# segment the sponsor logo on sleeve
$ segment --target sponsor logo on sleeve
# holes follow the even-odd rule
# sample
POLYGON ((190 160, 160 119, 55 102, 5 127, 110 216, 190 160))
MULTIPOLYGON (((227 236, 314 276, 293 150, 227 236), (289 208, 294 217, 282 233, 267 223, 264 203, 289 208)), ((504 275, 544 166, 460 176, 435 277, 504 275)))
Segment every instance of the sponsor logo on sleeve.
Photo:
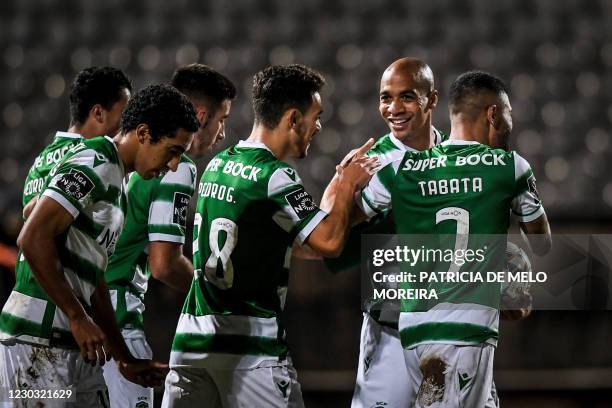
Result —
POLYGON ((187 219, 187 212, 190 200, 191 197, 185 193, 175 192, 173 202, 173 223, 185 228, 187 219))
POLYGON ((79 170, 75 169, 71 169, 68 173, 61 175, 55 186, 63 191, 67 195, 77 200, 81 200, 91 192, 95 186, 93 182, 86 174, 79 170))
POLYGON ((527 181, 528 185, 528 189, 530 193, 534 196, 534 200, 536 204, 539 204, 541 200, 540 199, 539 194, 536 187, 536 180, 535 178, 532 174, 528 179, 527 181))
POLYGON ((309 193, 305 191, 303 187, 300 188, 286 195, 285 194, 285 199, 300 220, 304 219, 307 216, 314 211, 316 211, 317 207, 312 197, 309 193))

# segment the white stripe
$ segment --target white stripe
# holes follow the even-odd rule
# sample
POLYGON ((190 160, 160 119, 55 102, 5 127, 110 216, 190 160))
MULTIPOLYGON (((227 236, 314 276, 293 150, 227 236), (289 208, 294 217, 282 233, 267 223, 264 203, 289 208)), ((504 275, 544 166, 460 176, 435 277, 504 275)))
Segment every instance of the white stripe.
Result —
POLYGON ((107 266, 108 258, 105 250, 91 237, 76 228, 70 228, 67 239, 66 240, 65 247, 73 253, 90 262, 100 269, 105 270, 107 266))
POLYGON ((179 184, 184 185, 190 187, 194 187, 193 171, 191 170, 192 164, 188 162, 181 162, 178 166, 176 171, 171 171, 167 172, 161 180, 159 184, 179 184))
POLYGON ((240 315, 214 315, 194 316, 186 313, 182 313, 177 327, 177 333, 213 334, 236 335, 264 337, 276 339, 278 335, 278 327, 276 318, 263 318, 240 315))
POLYGON ((3 311, 17 317, 40 324, 42 324, 43 319, 47 304, 47 301, 29 296, 16 291, 12 291, 3 309, 3 311))
POLYGON ((47 188, 42 195, 49 197, 54 200, 70 213, 75 220, 79 213, 79 210, 63 196, 61 194, 47 188))
POLYGON ((256 142, 248 140, 240 140, 237 145, 237 147, 246 148, 258 148, 267 150, 274 155, 273 153, 264 143, 256 142))
POLYGON ((282 191, 289 189, 290 187, 294 187, 296 190, 303 187, 301 184, 301 180, 299 176, 295 170, 291 168, 285 167, 276 170, 270 177, 268 183, 268 197, 271 197, 282 191), (294 181, 287 172, 293 172, 295 179, 294 181))
POLYGON ((143 314, 145 310, 145 306, 141 300, 136 296, 127 290, 125 296, 126 306, 126 310, 129 312, 136 312, 140 314, 143 314))
POLYGON ((521 215, 515 214, 518 220, 523 223, 527 223, 535 220, 545 214, 545 210, 541 205, 536 211, 531 214, 527 215, 521 215))
POLYGON ((308 223, 297 235, 296 239, 301 246, 310 234, 327 215, 325 211, 319 209, 317 213, 308 223))
POLYGON ((148 236, 149 242, 154 242, 158 241, 175 243, 180 244, 184 244, 185 242, 185 237, 183 236, 173 235, 162 233, 149 233, 148 236))
POLYGON ((149 225, 179 225, 173 222, 173 218, 174 208, 173 203, 164 201, 154 201, 150 206, 148 222, 149 225))
POLYGON ((91 304, 90 298, 93 293, 95 289, 95 286, 79 278, 77 274, 71 269, 65 266, 64 267, 64 273, 65 277, 76 296, 81 297, 88 305, 92 305, 91 304))
POLYGON ((428 311, 422 312, 401 312, 399 320, 399 330, 425 323, 439 323, 443 322, 456 323, 464 323, 478 325, 488 327, 493 330, 497 331, 499 322, 499 310, 488 306, 470 303, 466 303, 456 304, 444 302, 438 304, 428 311))
POLYGON ((70 331, 70 323, 68 317, 63 313, 59 307, 56 307, 53 321, 52 326, 54 328, 58 328, 63 330, 70 331))
POLYGON ((80 134, 74 133, 69 132, 57 131, 55 135, 55 137, 66 138, 81 139, 83 138, 80 134))

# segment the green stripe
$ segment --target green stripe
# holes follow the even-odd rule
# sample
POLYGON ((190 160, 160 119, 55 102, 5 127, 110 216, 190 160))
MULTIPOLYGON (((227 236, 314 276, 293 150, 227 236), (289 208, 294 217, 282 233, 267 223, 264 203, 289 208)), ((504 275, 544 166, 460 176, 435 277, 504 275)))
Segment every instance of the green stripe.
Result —
POLYGON ((201 353, 218 353, 246 355, 286 356, 288 351, 287 346, 277 339, 262 337, 239 335, 205 334, 183 333, 176 333, 172 346, 173 351, 201 353))
POLYGON ((185 233, 184 229, 177 225, 153 224, 148 224, 148 234, 155 233, 166 234, 173 235, 179 237, 184 237, 185 233))
POLYGON ((498 333, 486 326, 467 323, 443 322, 431 322, 409 327, 402 329, 400 334, 402 346, 405 348, 410 347, 416 344, 432 341, 440 342, 447 341, 457 341, 476 344, 484 343, 487 339, 498 339, 498 333))
POLYGON ((74 227, 90 237, 94 240, 102 233, 105 227, 102 225, 95 222, 82 212, 77 216, 77 217, 72 225, 74 227))
POLYGON ((90 261, 71 251, 64 247, 60 249, 60 258, 62 265, 63 265, 71 269, 77 275, 79 279, 89 283, 95 287, 97 286, 99 276, 103 276, 104 270, 100 268, 90 261))
POLYGON ((43 325, 34 322, 11 314, 4 311, 0 315, 0 331, 15 336, 25 335, 42 338, 48 338, 48 334, 46 337, 43 333, 45 331, 43 325))

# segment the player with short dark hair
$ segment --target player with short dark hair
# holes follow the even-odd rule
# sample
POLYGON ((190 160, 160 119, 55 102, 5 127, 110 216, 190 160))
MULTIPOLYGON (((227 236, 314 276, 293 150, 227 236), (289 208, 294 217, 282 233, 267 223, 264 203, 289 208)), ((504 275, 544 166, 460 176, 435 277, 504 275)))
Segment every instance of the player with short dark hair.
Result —
MULTIPOLYGON (((49 172, 62 158, 69 149, 83 140, 97 136, 106 135, 113 137, 118 131, 122 112, 129 99, 132 88, 131 82, 122 71, 111 67, 89 67, 79 72, 70 86, 69 104, 70 112, 70 125, 66 132, 57 132, 53 140, 37 157, 30 169, 25 182, 22 203, 24 207, 34 198, 40 194, 45 180, 49 172)), ((26 216, 31 210, 25 210, 26 216)))
POLYGON ((45 182, 40 199, 21 231, 18 242, 26 260, 17 271, 16 284, 0 315, 0 389, 23 389, 72 388, 76 395, 76 406, 107 407, 106 388, 100 366, 111 357, 120 362, 122 374, 131 381, 150 386, 158 383, 165 365, 135 358, 129 351, 116 325, 111 302, 104 278, 107 261, 114 251, 116 240, 123 226, 126 205, 123 184, 126 173, 136 171, 146 179, 177 167, 182 153, 188 148, 198 125, 193 108, 183 95, 170 86, 150 86, 135 94, 128 104, 122 120, 126 125, 114 139, 105 136, 88 139, 71 149, 51 171, 45 182), (146 120, 157 123, 159 116, 168 118, 164 126, 150 127, 146 120), (23 367, 32 367, 26 373, 23 367))
MULTIPOLYGON (((184 94, 194 106, 199 125, 190 148, 181 158, 176 171, 168 172, 161 177, 145 180, 136 172, 130 174, 127 186, 127 208, 125 225, 105 273, 105 278, 110 291, 118 325, 132 354, 140 358, 151 358, 152 353, 145 336, 143 313, 145 307, 143 301, 151 275, 171 287, 182 292, 187 292, 193 278, 193 265, 183 254, 188 207, 195 188, 197 169, 190 157, 199 158, 224 136, 224 120, 228 117, 236 89, 228 78, 201 63, 178 68, 172 77, 171 84, 184 94)), ((142 387, 127 380, 119 374, 116 363, 110 362, 104 366, 104 375, 108 387, 111 404, 114 408, 135 406, 139 403, 153 404, 153 389, 142 387)))
POLYGON ((339 254, 346 234, 353 194, 368 180, 376 163, 374 159, 363 158, 342 169, 335 204, 328 214, 320 210, 305 190, 296 171, 282 160, 306 156, 311 139, 320 131, 321 98, 319 92, 325 81, 319 73, 303 65, 271 66, 255 74, 253 86, 255 123, 249 138, 219 153, 208 164, 200 181, 194 226, 194 279, 181 314, 173 344, 162 407, 193 407, 205 402, 210 407, 240 406, 303 407, 301 391, 290 359, 281 318, 288 282, 288 266, 293 242, 306 243, 319 253, 329 255, 339 254))
MULTIPOLYGON (((427 241, 431 247, 440 248, 445 245, 461 250, 487 248, 482 262, 418 262, 413 270, 426 271, 501 271, 505 266, 506 237, 512 209, 536 254, 545 254, 550 248, 550 231, 546 215, 537 194, 533 173, 528 163, 516 153, 505 150, 512 127, 511 108, 506 87, 500 79, 483 72, 468 72, 459 76, 453 84, 450 103, 451 129, 449 140, 426 151, 407 153, 378 172, 361 194, 360 206, 369 217, 391 208, 392 199, 396 234, 419 235, 420 244, 427 241)), ((493 356, 498 337, 500 285, 492 283, 458 284, 400 283, 400 288, 412 289, 438 290, 439 298, 424 296, 402 300, 398 327, 412 386, 419 388, 415 406, 454 407, 458 406, 483 407, 491 397, 493 356)))

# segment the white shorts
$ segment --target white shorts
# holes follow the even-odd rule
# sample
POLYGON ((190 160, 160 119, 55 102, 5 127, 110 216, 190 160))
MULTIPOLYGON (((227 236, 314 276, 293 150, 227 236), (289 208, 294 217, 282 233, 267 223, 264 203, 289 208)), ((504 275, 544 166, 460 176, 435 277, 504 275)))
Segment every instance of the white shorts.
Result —
MULTIPOLYGON (((407 365, 402 357, 404 351, 401 344, 398 330, 382 325, 376 321, 368 314, 364 312, 360 343, 360 351, 356 383, 351 405, 352 408, 370 408, 378 406, 387 407, 411 407, 414 403, 418 388, 416 373, 407 369, 407 365)), ((418 368, 418 362, 414 353, 407 356, 414 360, 410 366, 418 368)))
MULTIPOLYGON (((154 392, 153 388, 145 388, 128 380, 119 372, 117 364, 114 360, 110 360, 103 366, 104 376, 108 389, 108 393, 112 408, 132 408, 139 405, 143 407, 153 407, 153 398, 154 392)), ((123 333, 126 345, 134 357, 142 359, 152 359, 152 352, 146 340, 144 332, 139 330, 135 330, 123 333)))
POLYGON ((275 360, 274 365, 267 366, 265 361, 256 368, 250 369, 224 370, 186 367, 178 367, 171 369, 166 378, 165 385, 165 390, 162 403, 162 408, 195 408, 199 407, 214 408, 303 408, 304 404, 296 372, 292 365, 279 365, 275 360))
POLYGON ((79 350, 52 348, 21 343, 0 343, 0 390, 12 389, 31 390, 66 389, 70 387, 76 396, 76 402, 69 402, 59 399, 41 399, 15 400, 9 403, 6 395, 0 395, 0 407, 6 408, 38 406, 38 401, 46 407, 60 408, 67 407, 85 407, 108 408, 109 404, 101 368, 84 362, 79 350))
POLYGON ((407 365, 411 366, 416 358, 419 363, 419 370, 412 369, 416 375, 419 389, 414 407, 421 408, 497 407, 496 394, 493 387, 493 365, 494 347, 490 345, 468 346, 459 346, 443 344, 427 344, 404 350, 404 354, 407 365))

